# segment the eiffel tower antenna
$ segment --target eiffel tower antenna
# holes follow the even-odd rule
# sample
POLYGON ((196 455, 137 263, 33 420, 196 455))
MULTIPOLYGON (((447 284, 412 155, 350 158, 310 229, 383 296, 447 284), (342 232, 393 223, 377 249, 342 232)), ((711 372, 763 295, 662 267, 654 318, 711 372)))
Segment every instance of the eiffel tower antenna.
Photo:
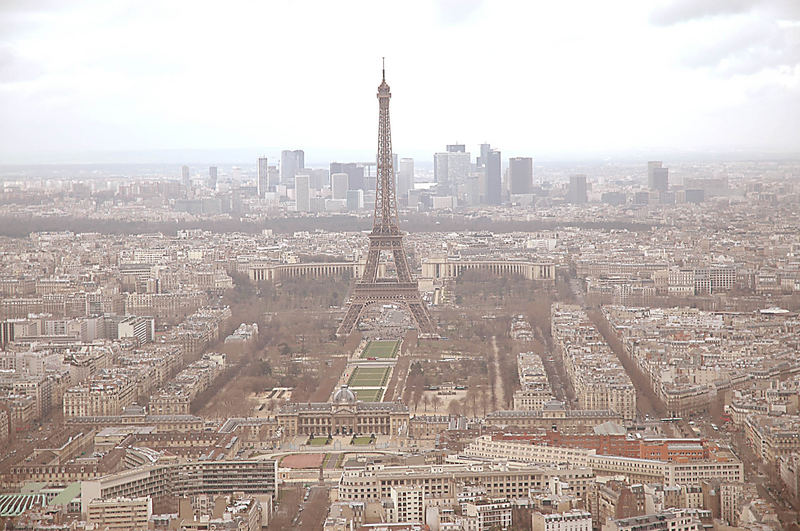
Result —
POLYGON ((379 114, 378 149, 375 205, 372 231, 369 236, 369 247, 366 263, 361 279, 355 283, 346 313, 337 331, 337 336, 347 336, 356 328, 364 310, 371 305, 391 303, 406 307, 414 320, 421 336, 436 337, 436 331, 428 309, 422 301, 416 280, 412 278, 403 244, 403 233, 399 230, 389 111, 390 89, 385 78, 385 60, 382 59, 382 81, 378 88, 379 114), (382 250, 392 254, 397 275, 397 278, 378 278, 378 268, 382 250))

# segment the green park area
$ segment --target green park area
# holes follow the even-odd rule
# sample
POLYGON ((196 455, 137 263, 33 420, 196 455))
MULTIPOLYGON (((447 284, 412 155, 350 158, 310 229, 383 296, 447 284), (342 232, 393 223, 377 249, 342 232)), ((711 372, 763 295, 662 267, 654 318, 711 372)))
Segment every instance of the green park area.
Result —
POLYGON ((356 445, 368 445, 373 443, 374 441, 373 437, 369 436, 363 436, 359 437, 353 437, 351 441, 351 444, 356 445))
POLYGON ((352 389, 356 395, 357 399, 363 402, 377 402, 381 400, 384 388, 363 388, 359 389, 352 389))
POLYGON ((370 341, 365 348, 360 357, 366 359, 366 358, 387 359, 397 357, 400 345, 400 341, 390 340, 383 340, 381 341, 370 341))
POLYGON ((358 387, 382 387, 387 384, 390 372, 390 367, 364 367, 358 366, 353 372, 348 381, 349 388, 358 387))
POLYGON ((311 439, 310 439, 308 443, 307 444, 311 446, 322 446, 327 445, 329 441, 328 437, 315 437, 311 439))

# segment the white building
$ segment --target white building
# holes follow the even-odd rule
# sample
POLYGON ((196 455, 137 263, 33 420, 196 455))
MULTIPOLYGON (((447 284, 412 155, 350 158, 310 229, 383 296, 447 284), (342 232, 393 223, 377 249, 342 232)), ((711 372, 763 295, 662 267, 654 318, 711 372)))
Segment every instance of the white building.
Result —
POLYGON ((405 486, 398 486, 396 487, 391 487, 391 497, 395 518, 394 522, 424 522, 424 493, 423 489, 405 486))
POLYGON ((512 510, 511 503, 507 501, 498 499, 494 500, 483 500, 464 504, 462 511, 466 521, 466 528, 478 530, 501 529, 508 529, 512 523, 512 510))
POLYGON ((269 180, 269 174, 268 159, 265 157, 260 157, 258 160, 257 192, 258 198, 264 198, 267 191, 269 180))
POLYGON ((532 531, 592 531, 592 522, 591 513, 577 509, 562 513, 543 514, 535 511, 532 516, 532 531))
POLYGON ((295 176, 295 189, 296 211, 301 212, 310 212, 310 176, 306 174, 299 174, 295 176))
POLYGON ((345 173, 335 173, 331 175, 331 187, 332 199, 337 200, 346 200, 349 186, 349 176, 345 173))

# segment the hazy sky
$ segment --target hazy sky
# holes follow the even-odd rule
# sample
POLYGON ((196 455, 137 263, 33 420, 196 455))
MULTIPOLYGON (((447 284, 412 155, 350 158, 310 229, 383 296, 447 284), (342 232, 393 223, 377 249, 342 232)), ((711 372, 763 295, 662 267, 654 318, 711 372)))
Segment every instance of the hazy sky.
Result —
POLYGON ((800 152, 800 0, 555 1, 441 0, 437 2, 259 1, 165 1, 125 0, 74 1, 0 0, 0 162, 34 161, 43 154, 114 150, 250 148, 267 152, 282 148, 305 148, 312 160, 315 153, 375 153, 377 124, 376 87, 380 80, 380 56, 387 56, 387 79, 391 86, 394 148, 398 153, 426 157, 457 140, 471 146, 486 140, 502 149, 504 156, 568 154, 698 149, 800 152))

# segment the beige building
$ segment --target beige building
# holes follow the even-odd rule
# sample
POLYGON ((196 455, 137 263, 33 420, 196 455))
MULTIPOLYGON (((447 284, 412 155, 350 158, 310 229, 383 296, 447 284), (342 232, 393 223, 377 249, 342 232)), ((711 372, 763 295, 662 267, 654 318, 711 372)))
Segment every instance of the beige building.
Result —
POLYGON ((539 388, 519 389, 514 392, 513 397, 513 409, 519 411, 525 410, 534 411, 539 411, 543 409, 545 404, 554 399, 549 387, 547 388, 539 388))
POLYGON ((98 376, 83 384, 69 388, 64 394, 63 401, 63 412, 65 420, 75 417, 106 416, 119 415, 128 406, 133 404, 136 399, 136 382, 121 373, 107 376, 98 376))
POLYGON ((484 531, 499 529, 507 529, 511 527, 512 521, 512 510, 511 503, 504 498, 490 500, 479 500, 465 503, 462 508, 462 513, 467 528, 479 531, 484 531))
POLYGON ((658 513, 612 520, 602 526, 602 531, 701 531, 705 528, 698 515, 702 512, 695 509, 668 509, 658 513))
POLYGON ((608 421, 621 422, 623 417, 618 413, 610 410, 568 410, 563 402, 552 400, 543 404, 542 410, 525 410, 495 411, 488 414, 485 419, 487 425, 502 427, 517 427, 522 429, 537 428, 550 429, 555 428, 559 431, 579 433, 591 432, 592 428, 608 421))
POLYGON ((592 518, 590 513, 585 511, 575 509, 562 513, 543 514, 535 511, 532 515, 532 531, 592 531, 592 518))
POLYGON ((554 304, 551 308, 551 327, 556 353, 561 357, 566 373, 570 380, 580 407, 587 410, 612 410, 618 413, 627 421, 636 418, 636 396, 635 389, 626 371, 583 309, 577 306, 560 304, 554 304))
POLYGON ((425 518, 424 509, 424 490, 407 486, 394 486, 390 488, 391 507, 393 514, 393 518, 389 518, 391 522, 424 522, 425 518))
POLYGON ((391 497, 391 487, 408 487, 421 490, 427 503, 435 505, 456 503, 458 484, 481 485, 489 497, 523 497, 528 495, 529 489, 545 489, 551 477, 557 476, 564 482, 569 484, 577 494, 585 494, 594 476, 590 469, 580 467, 560 469, 546 468, 528 464, 509 465, 463 464, 389 466, 370 462, 357 468, 345 468, 339 486, 339 499, 343 501, 376 501, 391 497))
POLYGON ((507 276, 516 275, 521 276, 528 280, 542 280, 555 281, 555 264, 551 262, 537 262, 510 260, 457 260, 447 257, 432 257, 423 261, 421 278, 428 279, 450 279, 455 278, 467 271, 480 271, 499 276, 507 276))
POLYGON ((463 450, 463 455, 486 460, 505 460, 530 463, 549 464, 567 463, 572 466, 589 468, 599 475, 624 475, 631 481, 656 481, 671 485, 697 484, 703 480, 716 479, 723 481, 743 481, 743 464, 732 455, 713 460, 693 461, 682 463, 595 454, 594 450, 529 444, 524 442, 493 440, 491 436, 484 435, 478 438, 463 450))
POLYGON ((363 402, 356 400, 355 394, 345 385, 334 394, 332 402, 320 403, 295 403, 286 405, 279 410, 276 416, 279 426, 284 429, 284 434, 291 436, 300 434, 304 435, 353 434, 408 435, 409 411, 407 406, 400 402, 363 402))
POLYGON ((148 530, 149 520, 152 514, 152 499, 148 497, 139 498, 114 498, 102 500, 98 499, 92 500, 88 505, 86 519, 88 523, 97 525, 100 529, 117 530, 148 530))

